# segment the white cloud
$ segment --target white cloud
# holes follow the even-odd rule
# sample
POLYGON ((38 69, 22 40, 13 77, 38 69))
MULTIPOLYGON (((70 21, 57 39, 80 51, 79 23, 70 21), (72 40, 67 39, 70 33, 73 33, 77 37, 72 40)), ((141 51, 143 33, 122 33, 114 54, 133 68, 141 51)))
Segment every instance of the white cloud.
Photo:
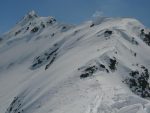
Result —
POLYGON ((92 16, 93 18, 102 17, 103 16, 103 12, 101 11, 96 11, 92 16))
POLYGON ((96 11, 92 16, 92 20, 95 25, 97 25, 101 23, 102 23, 102 22, 104 19, 105 18, 102 11, 96 11))

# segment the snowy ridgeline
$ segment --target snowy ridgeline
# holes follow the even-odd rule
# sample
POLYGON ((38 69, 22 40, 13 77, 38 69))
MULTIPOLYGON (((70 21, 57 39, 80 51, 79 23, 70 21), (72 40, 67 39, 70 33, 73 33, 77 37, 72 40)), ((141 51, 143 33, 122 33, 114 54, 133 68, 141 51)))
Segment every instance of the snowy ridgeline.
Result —
POLYGON ((141 23, 134 19, 126 18, 98 18, 92 21, 88 21, 80 25, 76 26, 57 22, 53 17, 40 17, 33 11, 27 14, 14 28, 0 37, 0 63, 0 113, 150 113, 150 76, 150 65, 149 61, 150 49, 150 31, 144 27, 141 23))

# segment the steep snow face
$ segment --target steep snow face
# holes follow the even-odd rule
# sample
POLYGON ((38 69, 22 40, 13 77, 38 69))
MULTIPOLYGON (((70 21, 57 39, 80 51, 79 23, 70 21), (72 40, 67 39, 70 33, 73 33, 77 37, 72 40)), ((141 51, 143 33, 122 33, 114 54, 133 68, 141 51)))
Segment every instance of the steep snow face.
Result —
POLYGON ((77 26, 59 23, 52 17, 40 17, 33 11, 27 14, 13 29, 1 36, 0 45, 0 113, 150 113, 150 105, 149 100, 150 94, 149 75, 150 61, 149 57, 150 53, 149 40, 149 30, 144 27, 141 23, 134 19, 126 18, 101 18, 93 21, 89 21, 77 26))

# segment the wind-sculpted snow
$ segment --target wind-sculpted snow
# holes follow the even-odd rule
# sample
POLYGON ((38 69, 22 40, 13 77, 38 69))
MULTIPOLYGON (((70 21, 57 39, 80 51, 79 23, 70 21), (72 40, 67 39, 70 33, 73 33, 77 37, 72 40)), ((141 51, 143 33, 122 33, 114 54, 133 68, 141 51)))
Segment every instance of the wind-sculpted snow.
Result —
POLYGON ((140 22, 135 19, 125 18, 97 18, 92 21, 88 21, 80 25, 74 25, 59 23, 54 17, 40 17, 33 11, 31 11, 8 32, 0 36, 0 109, 0 113, 150 113, 150 85, 149 87, 150 64, 149 29, 146 29, 140 22))

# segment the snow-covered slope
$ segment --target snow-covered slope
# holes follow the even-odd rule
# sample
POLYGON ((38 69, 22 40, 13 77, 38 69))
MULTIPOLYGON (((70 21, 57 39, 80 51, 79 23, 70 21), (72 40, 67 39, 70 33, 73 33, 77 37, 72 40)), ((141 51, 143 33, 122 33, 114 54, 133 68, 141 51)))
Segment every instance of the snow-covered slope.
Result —
POLYGON ((40 17, 33 11, 27 14, 17 25, 8 32, 1 36, 0 41, 0 113, 150 113, 150 103, 149 99, 150 95, 149 77, 150 59, 150 35, 149 30, 144 27, 140 22, 135 19, 127 18, 101 18, 94 21, 88 21, 80 25, 76 26, 57 22, 53 17, 40 17))

